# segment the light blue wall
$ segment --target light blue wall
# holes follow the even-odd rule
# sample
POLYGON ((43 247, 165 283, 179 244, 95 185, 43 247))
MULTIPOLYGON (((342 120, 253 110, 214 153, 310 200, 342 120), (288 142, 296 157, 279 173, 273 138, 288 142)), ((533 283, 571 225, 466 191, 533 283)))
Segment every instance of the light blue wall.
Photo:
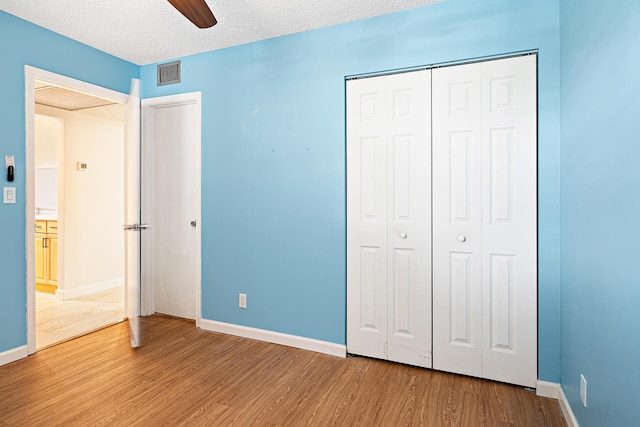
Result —
POLYGON ((36 26, 0 11, 0 161, 2 168, 0 179, 2 186, 17 186, 18 203, 14 205, 0 204, 0 235, 2 239, 0 246, 0 341, 0 353, 26 344, 26 303, 25 192, 25 111, 24 66, 29 65, 72 77, 125 93, 129 92, 130 78, 139 76, 139 67, 36 26), (4 155, 14 155, 16 163, 16 180, 10 184, 6 181, 6 170, 4 166, 4 155))
POLYGON ((620 0, 604 3, 593 0, 561 0, 561 198, 562 331, 561 344, 561 371, 562 385, 581 426, 640 426, 637 382, 640 375, 640 283, 638 272, 640 252, 636 237, 640 232, 640 166, 640 142, 638 127, 640 119, 640 3, 636 0, 620 0), (579 376, 582 372, 588 381, 588 408, 583 408, 579 400, 579 376))
MULTIPOLYGON (((345 342, 345 223, 344 76, 538 48, 539 52, 539 378, 561 382, 582 426, 636 425, 640 419, 634 384, 640 358, 638 334, 640 289, 634 267, 640 255, 633 238, 639 231, 640 201, 633 192, 640 181, 640 147, 635 126, 640 116, 640 80, 636 77, 640 62, 640 2, 625 0, 605 4, 591 0, 560 0, 560 19, 557 1, 451 0, 434 6, 183 58, 183 84, 155 88, 155 66, 142 67, 143 95, 149 97, 198 90, 203 91, 203 314, 205 318, 341 343, 345 342), (583 409, 578 399, 578 377, 582 372, 589 380, 589 408, 583 409), (247 292, 249 309, 237 309, 237 293, 247 292), (560 312, 560 261, 562 265, 562 316, 560 312)), ((28 64, 127 93, 130 77, 136 77, 140 68, 0 12, 0 94, 0 161, 5 154, 16 155, 19 204, 0 206, 0 276, 0 352, 26 344, 24 130, 24 64, 28 64)))
POLYGON ((204 318, 345 344, 345 140, 344 77, 348 75, 501 54, 539 48, 539 378, 559 382, 559 197, 558 144, 559 137, 558 0, 527 1, 499 0, 451 0, 419 9, 183 58, 181 85, 155 87, 155 64, 141 68, 144 98, 191 91, 203 92, 203 229, 202 314, 204 318), (239 292, 248 293, 248 309, 239 309, 237 300, 239 292))

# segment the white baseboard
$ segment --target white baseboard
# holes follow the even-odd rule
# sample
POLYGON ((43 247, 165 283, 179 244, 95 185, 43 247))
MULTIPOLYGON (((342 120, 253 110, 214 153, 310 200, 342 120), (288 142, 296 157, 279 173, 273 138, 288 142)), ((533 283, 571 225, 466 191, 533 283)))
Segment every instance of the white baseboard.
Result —
POLYGON ((536 395, 556 399, 558 400, 565 419, 569 427, 580 427, 563 390, 560 384, 556 383, 538 380, 536 390, 536 395))
POLYGON ((561 386, 559 388, 559 402, 566 421, 569 427, 579 427, 578 422, 566 396, 561 386))
POLYGON ((321 353, 346 358, 346 345, 342 345, 324 341, 255 328, 204 319, 201 319, 199 323, 201 329, 258 340, 321 353))
POLYGON ((63 289, 57 289, 55 295, 58 300, 67 300, 80 297, 107 290, 124 285, 124 278, 119 278, 117 279, 94 283, 65 290, 63 289))
POLYGON ((539 396, 551 398, 555 399, 559 399, 560 384, 558 383, 551 382, 539 380, 538 379, 536 387, 536 394, 539 396))
POLYGON ((0 353, 0 366, 10 363, 28 356, 27 346, 26 345, 9 350, 0 353))

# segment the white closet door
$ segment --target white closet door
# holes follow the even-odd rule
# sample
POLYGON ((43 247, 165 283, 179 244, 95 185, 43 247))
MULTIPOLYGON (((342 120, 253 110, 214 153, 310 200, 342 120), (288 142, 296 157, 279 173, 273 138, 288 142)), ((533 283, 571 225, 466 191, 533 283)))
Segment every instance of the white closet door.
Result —
POLYGON ((433 270, 434 328, 433 332, 434 362, 433 367, 440 370, 482 377, 482 294, 481 290, 482 240, 481 132, 482 122, 481 89, 481 64, 477 63, 433 70, 433 238, 433 270))
POLYGON ((387 329, 387 111, 387 77, 347 81, 347 349, 351 353, 386 359, 387 329))
POLYGON ((482 68, 483 208, 483 303, 484 345, 483 356, 484 378, 535 387, 537 378, 537 141, 536 56, 524 56, 484 63, 482 68))
POLYGON ((431 368, 432 364, 431 327, 432 314, 431 305, 431 82, 431 70, 394 75, 389 81, 388 140, 387 150, 388 156, 388 227, 387 231, 388 253, 388 360, 431 368))
POLYGON ((430 104, 430 71, 419 71, 388 76, 348 81, 347 87, 347 271, 347 346, 348 352, 431 368, 431 241, 430 104))
POLYGON ((534 55, 434 70, 433 74, 434 94, 434 203, 434 368, 534 387, 537 375, 537 338, 536 143, 536 65, 534 55))

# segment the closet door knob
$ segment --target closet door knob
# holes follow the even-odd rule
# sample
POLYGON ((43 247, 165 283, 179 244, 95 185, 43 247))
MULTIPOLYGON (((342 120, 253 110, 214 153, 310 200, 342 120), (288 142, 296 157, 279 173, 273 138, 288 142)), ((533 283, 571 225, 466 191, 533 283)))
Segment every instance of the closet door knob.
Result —
POLYGON ((402 232, 401 234, 400 232, 400 237, 403 239, 405 239, 409 236, 406 233, 402 232))
POLYGON ((460 242, 465 242, 467 239, 467 237, 463 235, 458 235, 457 240, 460 242))

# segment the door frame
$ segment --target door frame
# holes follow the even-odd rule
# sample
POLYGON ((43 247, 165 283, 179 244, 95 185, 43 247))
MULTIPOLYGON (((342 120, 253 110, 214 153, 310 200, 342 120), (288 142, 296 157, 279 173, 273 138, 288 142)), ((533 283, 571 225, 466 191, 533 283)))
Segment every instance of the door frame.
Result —
MULTIPOLYGON (((195 219, 197 223, 195 249, 196 254, 195 277, 195 317, 196 327, 200 327, 201 320, 201 261, 202 257, 201 242, 202 237, 201 204, 202 195, 201 190, 202 176, 201 172, 202 164, 201 146, 202 138, 202 100, 201 91, 141 99, 141 148, 142 154, 141 189, 141 209, 143 213, 142 221, 151 223, 151 231, 142 231, 142 245, 152 245, 153 233, 153 210, 148 207, 153 205, 151 199, 153 192, 147 185, 153 186, 154 180, 153 169, 145 166, 147 160, 156 158, 154 150, 154 132, 149 127, 152 121, 147 117, 157 109, 188 104, 196 104, 195 122, 197 130, 194 143, 196 152, 195 167, 196 181, 194 190, 195 194, 195 219)), ((142 250, 141 305, 141 315, 146 316, 155 313, 154 300, 154 290, 152 274, 156 271, 154 270, 152 252, 142 250)))
MULTIPOLYGON (((35 231, 33 226, 35 220, 35 102, 34 81, 38 80, 78 92, 115 102, 119 104, 126 104, 129 95, 123 93, 31 66, 25 64, 25 136, 26 188, 26 222, 25 226, 27 279, 26 283, 27 293, 27 351, 29 355, 36 352, 36 329, 35 284, 35 231)), ((59 248, 58 265, 58 271, 59 281, 64 281, 64 237, 62 237, 59 248)), ((64 215, 64 207, 59 204, 59 221, 64 215)))

